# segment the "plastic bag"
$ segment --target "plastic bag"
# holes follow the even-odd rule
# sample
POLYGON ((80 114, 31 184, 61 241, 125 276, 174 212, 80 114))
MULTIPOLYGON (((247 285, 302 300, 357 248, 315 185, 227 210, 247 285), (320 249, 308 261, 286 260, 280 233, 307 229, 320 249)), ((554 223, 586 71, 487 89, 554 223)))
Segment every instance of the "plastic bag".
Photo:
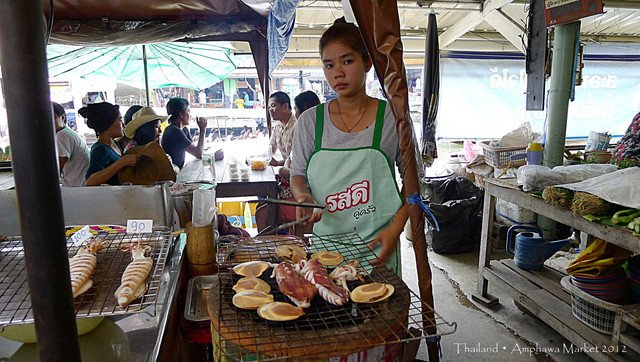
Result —
POLYGON ((464 155, 467 162, 471 162, 472 161, 476 158, 477 154, 477 152, 474 148, 474 143, 470 140, 466 140, 465 139, 463 149, 464 147, 464 155))
POLYGON ((533 132, 531 126, 529 122, 524 122, 520 127, 510 132, 503 136, 496 142, 491 142, 491 147, 513 147, 517 146, 526 145, 535 140, 539 137, 539 134, 533 132))
POLYGON ((193 227, 203 227, 211 224, 217 213, 215 194, 215 189, 198 189, 193 191, 192 220, 193 227))
POLYGON ((617 166, 609 164, 584 164, 580 165, 558 166, 551 169, 547 166, 535 165, 527 165, 520 167, 517 171, 517 184, 522 185, 524 192, 537 191, 542 191, 545 187, 549 186, 579 182, 608 173, 617 171, 617 166))
POLYGON ((632 254, 631 252, 614 244, 609 243, 601 239, 597 239, 586 247, 569 265, 566 270, 570 275, 582 275, 599 276, 606 275, 622 265, 632 254))
POLYGON ((605 151, 608 149, 610 140, 611 140, 611 136, 608 132, 600 133, 591 131, 585 145, 585 152, 592 151, 598 151, 596 150, 605 151))
POLYGON ((434 252, 442 254, 466 252, 472 250, 479 239, 479 227, 482 220, 478 215, 482 207, 484 191, 462 176, 451 179, 432 181, 427 181, 426 186, 429 190, 431 197, 427 205, 438 221, 440 231, 431 230, 431 245, 434 252))

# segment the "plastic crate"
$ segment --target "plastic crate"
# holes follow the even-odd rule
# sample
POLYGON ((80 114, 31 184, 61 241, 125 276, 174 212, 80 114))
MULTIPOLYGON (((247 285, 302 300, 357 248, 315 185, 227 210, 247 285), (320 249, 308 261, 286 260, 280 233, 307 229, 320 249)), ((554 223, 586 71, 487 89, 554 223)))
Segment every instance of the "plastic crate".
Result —
POLYGON ((620 305, 607 302, 599 299, 585 292, 573 285, 570 275, 561 279, 561 286, 571 294, 571 300, 572 312, 575 317, 583 323, 595 330, 599 332, 611 335, 613 332, 616 312, 620 305))
MULTIPOLYGON (((510 147, 494 147, 489 145, 490 141, 481 141, 479 144, 483 150, 486 163, 495 168, 506 168, 509 164, 509 157, 514 154, 522 153, 526 152, 527 145, 510 147)), ((526 163, 526 159, 521 159, 512 161, 510 167, 518 167, 523 165, 526 163)))

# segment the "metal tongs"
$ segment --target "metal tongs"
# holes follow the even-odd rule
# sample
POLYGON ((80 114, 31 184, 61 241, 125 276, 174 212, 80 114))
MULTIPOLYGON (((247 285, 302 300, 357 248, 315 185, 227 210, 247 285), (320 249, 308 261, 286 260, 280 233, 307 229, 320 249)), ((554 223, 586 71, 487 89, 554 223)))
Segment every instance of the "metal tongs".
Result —
POLYGON ((275 228, 268 226, 266 227, 255 236, 258 236, 271 235, 277 233, 277 232, 291 227, 299 224, 309 219, 311 215, 306 215, 300 219, 285 223, 280 225, 275 228))
POLYGON ((310 208, 314 208, 325 209, 327 205, 323 205, 312 203, 300 203, 286 200, 270 198, 266 197, 259 197, 258 200, 247 201, 251 203, 254 202, 264 202, 268 204, 279 204, 293 206, 310 208))

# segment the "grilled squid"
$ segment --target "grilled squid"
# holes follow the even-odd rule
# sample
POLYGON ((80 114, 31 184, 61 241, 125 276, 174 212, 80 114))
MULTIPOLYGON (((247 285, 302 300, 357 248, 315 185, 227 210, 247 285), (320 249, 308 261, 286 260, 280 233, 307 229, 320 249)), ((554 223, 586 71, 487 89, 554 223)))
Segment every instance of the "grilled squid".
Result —
POLYGON ((349 291, 343 286, 337 286, 329 276, 325 268, 315 259, 311 259, 309 260, 302 260, 299 263, 303 277, 313 284, 317 288, 320 295, 323 299, 332 304, 337 306, 341 306, 345 304, 349 301, 349 291))
POLYGON ((352 281, 359 280, 364 281, 364 279, 358 272, 356 268, 358 267, 359 263, 357 260, 351 260, 346 264, 338 267, 333 270, 328 276, 338 285, 348 290, 346 281, 352 281))
POLYGON ((305 308, 310 307, 311 300, 314 298, 318 291, 312 283, 302 276, 299 273, 296 269, 287 262, 282 262, 275 267, 273 271, 272 277, 275 277, 281 292, 294 302, 298 307, 305 308))
POLYGON ((115 292, 115 296, 120 307, 126 308, 130 302, 141 297, 146 292, 147 288, 146 279, 153 265, 153 261, 151 257, 145 256, 146 252, 150 250, 150 246, 142 246, 139 242, 129 247, 132 254, 132 260, 126 268, 121 279, 121 284, 115 292))
POLYGON ((96 254, 105 247, 105 242, 94 240, 80 247, 75 256, 69 259, 70 269, 70 276, 73 296, 74 298, 86 292, 93 284, 91 277, 97 263, 97 258, 96 254))

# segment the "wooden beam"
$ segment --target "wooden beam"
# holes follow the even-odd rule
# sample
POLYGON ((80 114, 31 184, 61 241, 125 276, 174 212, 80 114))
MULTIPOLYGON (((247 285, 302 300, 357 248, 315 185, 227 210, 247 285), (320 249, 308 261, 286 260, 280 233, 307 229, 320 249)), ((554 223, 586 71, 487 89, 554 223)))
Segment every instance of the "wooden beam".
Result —
POLYGON ((485 17, 500 8, 512 2, 514 0, 487 0, 483 5, 483 10, 479 13, 470 13, 457 23, 449 28, 439 36, 439 42, 441 49, 445 48, 466 33, 485 20, 485 17))
POLYGON ((485 16, 485 20, 499 32, 524 55, 526 45, 524 44, 523 37, 525 32, 524 27, 511 18, 501 10, 499 9, 485 16))

